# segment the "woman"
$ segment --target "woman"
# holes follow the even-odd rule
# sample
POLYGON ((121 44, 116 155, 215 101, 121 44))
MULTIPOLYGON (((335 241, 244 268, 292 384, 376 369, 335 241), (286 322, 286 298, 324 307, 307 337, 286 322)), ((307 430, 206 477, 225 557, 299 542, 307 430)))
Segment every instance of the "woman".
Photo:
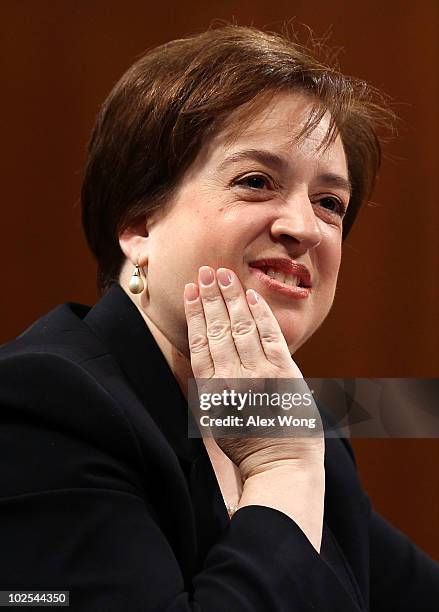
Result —
POLYGON ((147 53, 122 77, 101 109, 91 141, 82 197, 84 230, 99 267, 98 281, 103 297, 94 308, 66 303, 42 318, 1 352, 2 455, 4 468, 0 526, 3 551, 1 589, 67 591, 74 610, 262 610, 436 610, 439 591, 439 567, 371 510, 357 477, 351 448, 342 440, 307 439, 259 440, 189 439, 187 433, 187 384, 189 378, 301 378, 301 373, 291 356, 317 329, 332 307, 343 241, 373 185, 381 156, 375 129, 387 117, 376 92, 322 65, 287 38, 231 25, 164 45, 147 53))

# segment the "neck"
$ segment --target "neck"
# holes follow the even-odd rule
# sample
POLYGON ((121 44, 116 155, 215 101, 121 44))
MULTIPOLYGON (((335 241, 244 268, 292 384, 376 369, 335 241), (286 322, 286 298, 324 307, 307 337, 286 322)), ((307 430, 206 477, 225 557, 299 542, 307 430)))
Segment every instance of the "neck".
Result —
POLYGON ((119 283, 124 290, 136 306, 154 338, 178 383, 187 401, 188 397, 188 379, 193 378, 193 374, 189 356, 177 347, 151 318, 145 311, 148 300, 140 295, 133 295, 128 288, 129 281, 132 271, 131 267, 128 266, 128 259, 119 277, 119 283))
POLYGON ((188 379, 194 378, 189 358, 173 344, 160 328, 150 319, 140 307, 139 310, 156 342, 165 358, 179 385, 187 401, 188 398, 188 379))

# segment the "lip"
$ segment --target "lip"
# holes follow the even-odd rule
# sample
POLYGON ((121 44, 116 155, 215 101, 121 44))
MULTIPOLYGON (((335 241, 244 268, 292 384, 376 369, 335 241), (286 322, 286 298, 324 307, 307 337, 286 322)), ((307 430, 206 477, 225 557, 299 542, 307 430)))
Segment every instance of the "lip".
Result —
POLYGON ((260 281, 265 286, 271 290, 276 291, 276 292, 295 299, 305 299, 309 297, 311 291, 309 287, 297 287, 289 286, 275 279, 273 279, 266 275, 263 271, 256 267, 250 266, 250 273, 260 281))
POLYGON ((270 267, 276 270, 278 270, 287 274, 293 275, 298 277, 302 286, 301 288, 311 288, 312 286, 311 276, 308 269, 305 265, 286 258, 264 258, 249 262, 250 269, 251 268, 259 269, 263 267, 270 267))

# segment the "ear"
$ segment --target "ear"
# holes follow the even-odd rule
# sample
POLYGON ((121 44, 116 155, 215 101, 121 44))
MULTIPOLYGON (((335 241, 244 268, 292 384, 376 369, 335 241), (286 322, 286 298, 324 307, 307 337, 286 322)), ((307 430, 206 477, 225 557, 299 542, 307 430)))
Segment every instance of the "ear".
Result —
POLYGON ((134 265, 138 264, 142 267, 148 258, 148 236, 147 223, 146 219, 142 219, 142 220, 126 229, 119 235, 119 245, 126 258, 134 265))

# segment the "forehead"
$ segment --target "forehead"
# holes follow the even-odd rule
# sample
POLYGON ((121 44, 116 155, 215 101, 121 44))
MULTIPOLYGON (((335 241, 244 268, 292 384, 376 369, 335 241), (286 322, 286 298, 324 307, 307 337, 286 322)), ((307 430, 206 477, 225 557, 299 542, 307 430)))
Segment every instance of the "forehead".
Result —
POLYGON ((303 92, 282 92, 260 99, 234 110, 223 123, 220 130, 206 143, 199 155, 198 163, 211 165, 220 164, 223 159, 246 149, 265 149, 282 156, 286 161, 297 158, 320 165, 331 166, 339 172, 343 172, 347 175, 347 164, 342 140, 339 135, 329 146, 325 146, 324 141, 330 125, 330 115, 327 111, 311 132, 298 139, 301 132, 306 125, 311 115, 315 110, 316 100, 303 92))

